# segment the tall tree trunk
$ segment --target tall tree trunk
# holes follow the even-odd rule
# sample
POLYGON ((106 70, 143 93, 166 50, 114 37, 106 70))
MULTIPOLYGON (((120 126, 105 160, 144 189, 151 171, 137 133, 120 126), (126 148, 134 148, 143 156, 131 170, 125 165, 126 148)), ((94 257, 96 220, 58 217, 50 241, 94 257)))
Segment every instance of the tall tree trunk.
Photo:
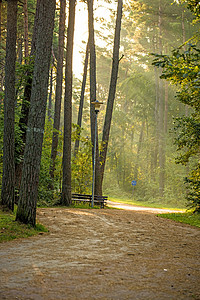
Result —
POLYGON ((47 113, 49 121, 53 120, 52 119, 52 99, 53 83, 53 70, 54 60, 52 60, 52 63, 50 69, 49 87, 50 88, 49 93, 48 109, 47 113))
POLYGON ((88 17, 89 35, 89 39, 90 61, 90 113, 91 135, 91 141, 93 146, 92 149, 93 172, 95 172, 95 177, 94 194, 99 195, 103 194, 102 193, 102 192, 99 188, 99 179, 98 177, 100 173, 99 153, 98 140, 98 129, 96 132, 96 154, 95 161, 94 159, 94 155, 95 133, 95 123, 96 115, 94 105, 91 103, 96 101, 96 53, 95 49, 94 28, 94 23, 93 4, 93 0, 89 0, 87 1, 88 5, 88 17), (97 162, 94 165, 94 161, 97 162))
POLYGON ((63 177, 62 194, 61 201, 63 205, 69 206, 71 203, 71 141, 72 119, 72 71, 73 49, 74 34, 75 18, 75 10, 76 0, 69 0, 69 17, 67 35, 67 41, 66 60, 65 83, 65 88, 64 111, 64 132, 63 155, 63 177))
MULTIPOLYGON (((163 88, 163 84, 162 80, 159 80, 159 99, 158 118, 159 138, 159 188, 159 193, 160 197, 164 197, 165 179, 165 145, 164 126, 164 105, 163 88)), ((160 54, 162 54, 162 13, 161 0, 159 0, 159 19, 158 23, 159 33, 159 46, 160 54)))
POLYGON ((36 46, 35 62, 34 67, 32 88, 27 133, 27 138, 25 148, 23 169, 20 189, 19 200, 16 219, 22 222, 35 226, 36 218, 36 209, 38 190, 39 177, 42 147, 45 119, 48 88, 49 69, 50 65, 51 52, 53 33, 56 2, 55 0, 41 0, 39 10, 38 30, 36 46))
POLYGON ((89 36, 89 40, 90 60, 90 115, 91 135, 91 140, 93 147, 92 152, 92 156, 94 156, 94 146, 95 126, 95 112, 94 105, 91 103, 96 101, 96 53, 95 48, 94 29, 94 24, 93 5, 93 0, 87 0, 88 6, 88 18, 89 36))
POLYGON ((1 25, 2 21, 2 16, 1 18, 2 12, 2 0, 0 0, 0 45, 1 47, 2 37, 2 32, 1 27, 2 29, 2 23, 1 25))
POLYGON ((139 158, 141 150, 142 145, 143 137, 144 132, 145 120, 143 120, 142 123, 140 134, 138 145, 137 151, 137 155, 135 164, 134 173, 134 180, 137 180, 138 176, 138 172, 139 158))
MULTIPOLYGON (((0 92, 4 91, 3 90, 3 74, 2 69, 3 71, 2 65, 2 61, 3 61, 2 57, 2 53, 0 56, 0 92)), ((0 49, 2 49, 2 0, 0 0, 0 49)), ((3 101, 3 98, 2 100, 3 96, 2 98, 0 94, 0 105, 3 101)))
POLYGON ((27 4, 27 0, 24 0, 23 6, 24 18, 24 41, 25 55, 26 59, 29 55, 29 51, 28 40, 28 13, 27 4))
MULTIPOLYGON (((29 108, 30 104, 31 93, 32 81, 33 71, 29 70, 27 73, 25 86, 24 90, 24 94, 19 122, 19 126, 21 133, 21 137, 23 144, 19 149, 19 151, 16 155, 21 158, 20 160, 16 162, 15 166, 16 172, 16 176, 15 180, 16 182, 16 186, 19 190, 21 181, 23 162, 24 151, 26 140, 26 132, 28 121, 29 108)), ((36 11, 34 22, 34 27, 32 40, 31 49, 31 53, 30 53, 32 61, 31 62, 33 65, 34 61, 35 54, 36 48, 36 44, 38 28, 39 12, 39 8, 41 0, 37 0, 36 11)))
MULTIPOLYGON (((84 64, 84 68, 82 84, 81 91, 80 101, 79 108, 77 124, 79 127, 80 128, 81 128, 82 120, 83 107, 84 101, 85 88, 86 84, 87 74, 88 63, 89 53, 89 43, 87 43, 86 52, 86 54, 84 64)), ((78 132, 78 136, 75 142, 74 153, 74 155, 75 157, 78 152, 79 148, 80 132, 78 132)))
POLYGON ((54 120, 53 130, 52 145, 51 150, 51 154, 50 169, 49 173, 52 180, 51 188, 53 189, 53 183, 55 168, 55 162, 57 154, 58 140, 60 125, 60 115, 61 109, 62 93, 63 71, 64 46, 65 25, 66 17, 66 0, 61 0, 60 3, 60 8, 59 29, 59 42, 58 49, 57 70, 56 84, 55 99, 54 120))
POLYGON ((167 134, 167 131, 168 127, 167 129, 168 119, 168 83, 169 82, 165 81, 165 101, 164 116, 164 133, 167 134))
POLYGON ((16 52, 17 25, 17 0, 9 0, 7 4, 7 28, 6 51, 5 76, 5 87, 4 110, 4 126, 3 165, 3 176, 2 181, 1 200, 1 204, 9 209, 14 210, 15 188, 15 175, 14 152, 14 133, 15 111, 15 74, 16 52))
POLYGON ((23 55, 23 40, 20 36, 20 38, 18 38, 18 42, 17 45, 18 43, 17 48, 17 61, 20 62, 18 63, 22 65, 23 55))
POLYGON ((154 68, 155 78, 155 107, 154 111, 155 129, 154 147, 154 148, 152 152, 152 168, 151 166, 152 172, 152 176, 155 180, 155 171, 157 170, 158 158, 158 134, 159 130, 158 121, 158 115, 159 91, 159 80, 158 72, 157 68, 154 68))
POLYGON ((122 12, 123 4, 123 0, 118 0, 117 16, 116 21, 115 33, 114 42, 113 53, 112 68, 110 84, 108 99, 104 124, 102 142, 102 150, 100 155, 101 159, 101 171, 100 175, 99 182, 100 187, 98 188, 102 190, 103 178, 104 174, 108 145, 110 129, 111 125, 112 115, 116 89, 118 72, 119 60, 120 37, 121 26, 122 12))

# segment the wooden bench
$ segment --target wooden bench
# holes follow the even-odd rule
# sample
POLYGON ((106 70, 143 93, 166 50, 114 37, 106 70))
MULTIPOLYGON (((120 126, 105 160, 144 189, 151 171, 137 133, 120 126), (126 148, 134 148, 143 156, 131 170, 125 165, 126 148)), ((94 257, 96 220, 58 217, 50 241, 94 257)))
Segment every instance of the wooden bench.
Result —
MULTIPOLYGON (((85 203, 89 203, 91 206, 92 200, 92 195, 86 194, 84 194, 72 193, 72 202, 85 203)), ((106 196, 102 196, 94 195, 94 205, 99 205, 102 209, 106 205, 108 197, 106 196)))

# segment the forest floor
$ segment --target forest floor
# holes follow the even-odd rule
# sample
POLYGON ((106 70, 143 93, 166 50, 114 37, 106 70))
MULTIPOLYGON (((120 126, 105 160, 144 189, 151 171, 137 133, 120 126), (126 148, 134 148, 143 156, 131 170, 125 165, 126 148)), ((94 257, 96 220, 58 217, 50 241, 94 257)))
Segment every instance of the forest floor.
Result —
POLYGON ((190 299, 200 299, 200 229, 188 225, 177 223, 173 221, 157 217, 158 210, 132 210, 126 206, 126 210, 110 209, 77 209, 55 208, 39 208, 37 220, 49 228, 49 233, 44 233, 38 236, 16 240, 0 244, 0 299, 45 300, 106 299, 124 300, 129 299, 171 300, 190 299))

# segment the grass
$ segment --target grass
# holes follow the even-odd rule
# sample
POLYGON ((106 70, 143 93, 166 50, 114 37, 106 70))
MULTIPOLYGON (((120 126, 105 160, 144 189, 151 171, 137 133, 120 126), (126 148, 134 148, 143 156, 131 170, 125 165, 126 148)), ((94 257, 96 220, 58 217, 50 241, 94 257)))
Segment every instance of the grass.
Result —
POLYGON ((159 214, 158 216, 160 217, 169 219, 174 220, 174 221, 183 223, 200 228, 200 214, 198 214, 190 212, 185 212, 187 213, 175 213, 159 214))
POLYGON ((160 214, 157 216, 164 218, 174 220, 174 221, 183 223, 200 228, 200 214, 194 213, 190 211, 191 212, 186 212, 186 209, 180 209, 180 207, 178 207, 178 208, 173 205, 169 205, 161 203, 156 203, 141 201, 137 201, 129 199, 121 199, 117 198, 109 197, 109 200, 121 203, 132 204, 132 205, 148 207, 159 208, 171 209, 173 210, 175 209, 180 211, 180 213, 170 213, 160 214))
POLYGON ((95 204, 93 208, 92 208, 90 204, 88 203, 82 203, 84 202, 80 203, 73 202, 71 206, 69 207, 71 208, 75 208, 86 209, 100 209, 100 206, 96 205, 95 204))
POLYGON ((35 235, 39 234, 41 232, 48 232, 48 231, 44 226, 40 224, 36 224, 36 227, 34 228, 29 225, 26 225, 19 222, 15 221, 15 213, 7 212, 1 210, 3 209, 0 209, 0 243, 3 242, 8 241, 19 238, 26 238, 35 235))
POLYGON ((122 203, 129 204, 137 206, 149 207, 154 208, 162 208, 176 210, 185 211, 185 209, 184 208, 176 207, 176 205, 175 205, 164 203, 142 201, 131 199, 125 198, 123 199, 115 197, 109 197, 107 198, 111 201, 122 203))

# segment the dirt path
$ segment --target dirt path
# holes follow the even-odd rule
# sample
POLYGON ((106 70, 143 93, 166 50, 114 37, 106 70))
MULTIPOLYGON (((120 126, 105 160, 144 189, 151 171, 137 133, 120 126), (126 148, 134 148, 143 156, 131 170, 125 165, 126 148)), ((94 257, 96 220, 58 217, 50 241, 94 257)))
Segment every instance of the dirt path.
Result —
POLYGON ((136 211, 147 212, 159 214, 163 213, 167 213, 180 212, 180 210, 176 210, 157 208, 153 208, 141 206, 137 206, 129 204, 115 202, 111 201, 107 201, 108 206, 111 207, 120 209, 136 211))
POLYGON ((130 299, 173 300, 188 299, 200 299, 200 229, 176 223, 172 221, 159 218, 154 213, 125 210, 114 210, 110 209, 98 210, 62 209, 57 208, 53 209, 38 209, 38 220, 49 227, 51 233, 25 239, 8 242, 0 245, 0 299, 15 299, 54 300, 61 299, 65 300, 84 299, 115 299, 119 300, 130 299))

